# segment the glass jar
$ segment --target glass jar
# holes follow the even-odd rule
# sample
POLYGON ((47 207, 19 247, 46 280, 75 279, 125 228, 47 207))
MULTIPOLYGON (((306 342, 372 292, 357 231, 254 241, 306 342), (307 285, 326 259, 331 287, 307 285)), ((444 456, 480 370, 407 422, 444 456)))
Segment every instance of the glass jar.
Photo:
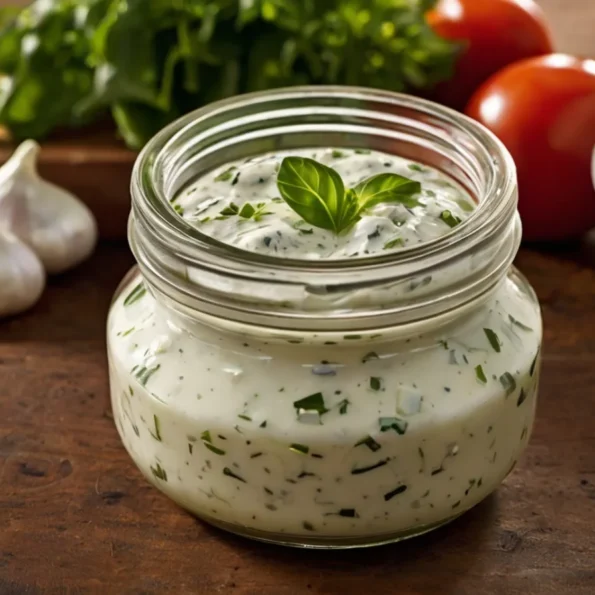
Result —
POLYGON ((529 439, 535 411, 541 337, 540 311, 534 292, 512 264, 521 238, 514 164, 502 144, 486 130, 463 115, 418 98, 366 89, 331 87, 303 87, 242 96, 205 107, 173 123, 153 138, 138 157, 133 174, 129 241, 138 263, 116 292, 108 320, 108 346, 113 414, 124 445, 147 480, 183 507, 212 524, 249 537, 287 545, 326 548, 355 547, 386 543, 423 533, 454 519, 489 495, 511 471, 529 439), (464 186, 479 204, 471 217, 444 236, 400 251, 353 259, 318 261, 294 260, 247 252, 207 237, 176 214, 169 200, 207 171, 237 159, 273 151, 321 146, 374 149, 421 161, 445 173, 464 186))

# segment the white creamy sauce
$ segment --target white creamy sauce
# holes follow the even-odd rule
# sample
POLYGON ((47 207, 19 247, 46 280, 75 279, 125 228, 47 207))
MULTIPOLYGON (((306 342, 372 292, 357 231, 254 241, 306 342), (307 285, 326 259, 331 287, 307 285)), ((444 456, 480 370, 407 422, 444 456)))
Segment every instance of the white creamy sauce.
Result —
POLYGON ((407 247, 439 237, 451 231, 451 226, 440 216, 446 212, 461 220, 466 219, 474 210, 474 203, 461 187, 439 171, 402 158, 378 152, 360 153, 350 150, 329 149, 317 151, 305 150, 266 155, 227 165, 208 174, 177 196, 173 203, 180 214, 202 232, 223 242, 249 251, 300 259, 331 259, 360 257, 407 247), (327 230, 308 224, 281 199, 276 183, 277 171, 284 157, 290 155, 312 158, 336 170, 340 175, 346 187, 353 187, 365 179, 381 173, 394 173, 422 183, 422 192, 415 197, 419 205, 410 208, 394 203, 381 203, 368 210, 354 227, 339 235, 327 230), (261 214, 249 219, 231 212, 240 210, 247 202, 261 214))
MULTIPOLYGON (((349 335, 328 345, 314 335, 304 335, 301 343, 234 334, 211 328, 184 330, 157 304, 138 276, 130 281, 113 304, 108 323, 111 386, 115 420, 125 445, 142 472, 160 489, 197 515, 259 531, 312 538, 378 536, 413 531, 451 519, 487 496, 511 470, 529 438, 534 415, 541 327, 539 312, 521 280, 511 274, 488 301, 465 319, 433 332, 401 338, 349 335)), ((439 214, 446 209, 462 220, 470 214, 471 199, 443 174, 429 168, 409 169, 409 161, 377 153, 334 156, 331 150, 318 152, 317 158, 336 167, 348 185, 381 171, 390 159, 390 170, 421 181, 424 204, 407 211, 399 205, 378 205, 342 237, 320 229, 300 234, 297 214, 276 200, 274 174, 280 155, 233 165, 241 178, 215 181, 230 165, 201 179, 175 201, 181 213, 209 235, 249 250, 302 258, 335 258, 381 252, 388 241, 398 234, 405 246, 450 232, 439 214), (245 201, 264 202, 270 214, 257 221, 238 222, 238 216, 214 219, 231 201, 240 207, 245 201)))

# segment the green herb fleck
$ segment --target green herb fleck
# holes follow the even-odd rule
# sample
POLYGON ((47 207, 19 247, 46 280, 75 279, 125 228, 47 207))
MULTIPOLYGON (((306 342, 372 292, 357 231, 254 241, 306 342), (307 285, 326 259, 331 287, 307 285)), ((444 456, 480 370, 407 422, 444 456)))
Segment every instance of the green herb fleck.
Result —
POLYGON ((336 159, 339 158, 346 156, 344 155, 346 154, 342 151, 338 150, 333 150, 332 153, 332 157, 336 159))
POLYGON ((228 206, 224 207, 219 213, 221 216, 226 217, 237 215, 239 212, 239 208, 235 203, 231 202, 228 206))
POLYGON ((525 331, 529 332, 533 332, 532 328, 526 325, 511 315, 509 314, 508 316, 510 321, 512 325, 517 327, 525 331))
POLYGON ((137 369, 135 376, 138 380, 141 385, 145 386, 152 375, 157 372, 161 368, 160 363, 152 367, 148 368, 144 366, 137 369))
POLYGON ((354 153, 362 155, 366 155, 371 153, 371 150, 367 149, 363 149, 359 148, 361 149, 355 149, 354 153))
POLYGON ((499 377, 500 382, 506 393, 507 397, 511 395, 516 389, 517 384, 515 378, 508 372, 506 372, 499 377))
POLYGON ((518 407, 524 403, 526 399, 526 395, 527 396, 524 390, 525 389, 521 389, 519 396, 517 400, 517 407, 518 407))
POLYGON ((344 335, 344 337, 342 337, 346 340, 357 340, 362 339, 362 335, 356 334, 350 334, 348 335, 344 335))
POLYGON ((267 421, 265 420, 258 426, 261 428, 266 428, 267 424, 267 421))
POLYGON ((222 182, 228 181, 232 179, 233 173, 237 168, 234 166, 232 166, 214 178, 215 181, 222 182))
POLYGON ((490 344, 495 351, 499 353, 501 352, 501 343, 496 333, 492 329, 488 328, 483 328, 484 332, 490 344))
POLYGON ((242 419, 246 421, 252 421, 252 418, 249 416, 244 414, 240 414, 239 413, 238 418, 242 419))
POLYGON ((407 421, 397 417, 379 417, 380 432, 386 432, 390 430, 394 430, 397 434, 401 435, 405 434, 408 426, 408 422, 407 421))
POLYGON ((131 334, 135 329, 135 327, 134 326, 121 333, 121 336, 124 337, 125 337, 131 334))
POLYGON ((375 391, 379 391, 381 389, 382 383, 381 378, 377 377, 370 377, 370 382, 369 380, 370 388, 375 391))
POLYGON ((340 509, 338 513, 338 516, 349 518, 359 518, 359 516, 356 511, 355 509, 340 509))
POLYGON ((384 494, 384 500, 387 501, 391 500, 394 497, 400 494, 401 494, 407 490, 407 486, 405 485, 401 485, 399 486, 393 490, 384 494))
POLYGON ((374 464, 368 466, 362 467, 356 467, 351 469, 351 474, 356 475, 363 474, 383 466, 387 464, 388 459, 384 459, 374 464))
POLYGON ((155 478, 166 482, 168 481, 167 476, 166 470, 162 468, 159 462, 157 462, 155 467, 151 466, 150 465, 150 469, 152 473, 155 478))
POLYGON ((533 376, 536 366, 538 359, 539 354, 539 350, 538 350, 533 360, 529 370, 531 378, 533 376))
POLYGON ((343 415, 347 413, 350 403, 347 399, 343 399, 339 404, 339 411, 340 415, 343 415))
POLYGON ((408 169, 409 169, 413 171, 422 172, 426 171, 426 168, 423 167, 415 163, 410 163, 407 165, 408 169))
POLYGON ((362 363, 366 363, 372 360, 376 360, 380 358, 376 352, 370 352, 366 354, 365 354, 362 359, 362 363))
POLYGON ((160 421, 157 415, 154 414, 153 416, 155 432, 154 430, 154 434, 150 429, 149 432, 154 439, 161 442, 162 438, 160 430, 160 421))
POLYGON ((306 521, 304 521, 303 524, 302 523, 304 529, 310 531, 315 531, 315 530, 314 526, 310 523, 306 521))
POLYGON ((355 445, 355 447, 362 445, 363 445, 367 446, 370 450, 374 452, 378 451, 381 447, 381 445, 377 442, 370 436, 369 435, 359 440, 355 445))
POLYGON ((146 288, 142 282, 137 285, 132 290, 125 299, 123 303, 124 306, 128 306, 140 300, 147 292, 146 288))
POLYGON ((212 442, 211 436, 208 430, 201 433, 201 439, 206 447, 212 452, 216 454, 221 456, 226 454, 227 452, 215 446, 212 442))
POLYGON ((440 215, 440 219, 444 222, 450 227, 452 228, 456 226, 461 223, 461 219, 455 215, 449 210, 443 210, 440 215))
POLYGON ((329 411, 328 410, 325 405, 324 400, 322 393, 316 393, 296 401, 295 400, 293 404, 295 409, 299 412, 316 411, 320 416, 329 411))
POLYGON ((309 453, 309 448, 308 446, 296 443, 294 443, 289 446, 289 449, 293 452, 294 452, 305 455, 309 453))
POLYGON ((233 472, 230 468, 226 467, 224 467, 223 472, 224 475, 245 483, 247 483, 245 479, 233 472))
POLYGON ((386 250, 393 248, 397 246, 402 247, 404 246, 404 242, 402 238, 401 237, 397 237, 391 240, 390 240, 384 244, 383 249, 386 250))
POLYGON ((475 367, 475 371, 476 377, 477 379, 480 383, 485 384, 487 383, 487 379, 484 372, 483 368, 480 364, 475 367))

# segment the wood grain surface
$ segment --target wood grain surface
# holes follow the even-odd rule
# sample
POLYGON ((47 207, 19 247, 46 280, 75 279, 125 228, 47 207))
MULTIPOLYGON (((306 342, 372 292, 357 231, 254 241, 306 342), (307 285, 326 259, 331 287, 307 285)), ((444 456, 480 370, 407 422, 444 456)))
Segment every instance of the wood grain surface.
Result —
MULTIPOLYGON (((29 314, 0 323, 0 595, 103 593, 107 594, 366 595, 593 595, 595 591, 595 240, 549 251, 523 249, 516 263, 530 279, 542 303, 545 327, 544 359, 536 427, 526 455, 496 494, 448 527, 411 541, 366 551, 336 552, 299 551, 255 543, 228 535, 196 521, 147 484, 124 451, 112 421, 107 382, 104 329, 110 297, 132 260, 125 244, 103 242, 90 262, 76 271, 53 279, 40 303, 29 314)), ((595 0, 542 0, 560 39, 566 40, 569 49, 595 55, 595 37, 581 36, 580 31, 595 30, 595 0)), ((81 179, 98 198, 104 181, 96 176, 81 179)), ((76 176, 72 166, 64 169, 64 176, 76 176)), ((89 147, 80 146, 75 153, 84 156, 89 147)))
POLYGON ((517 261, 540 295, 545 321, 545 347, 537 424, 528 450, 515 471, 495 495, 451 525, 425 537, 375 550, 344 552, 309 552, 264 545, 233 537, 198 522, 160 494, 141 477, 121 445, 111 417, 106 372, 104 325, 111 294, 132 261, 124 245, 104 243, 87 266, 54 280, 39 305, 29 314, 0 324, 0 594, 39 593, 107 593, 281 595, 451 594, 455 595, 594 595, 595 579, 595 246, 554 253, 523 251, 517 261))

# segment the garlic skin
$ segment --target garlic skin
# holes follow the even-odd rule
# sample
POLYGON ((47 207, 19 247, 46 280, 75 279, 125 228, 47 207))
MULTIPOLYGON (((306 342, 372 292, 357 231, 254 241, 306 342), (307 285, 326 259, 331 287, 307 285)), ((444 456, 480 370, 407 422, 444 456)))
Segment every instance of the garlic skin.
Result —
POLYGON ((0 231, 9 231, 31 247, 42 262, 47 272, 53 274, 62 272, 80 263, 90 255, 97 242, 97 226, 94 218, 89 209, 78 199, 66 190, 44 180, 39 176, 36 166, 40 147, 35 141, 27 140, 18 147, 10 158, 0 169, 0 231))
POLYGON ((32 249, 11 233, 7 232, 0 232, 0 317, 17 314, 33 306, 39 299, 45 286, 46 276, 42 263, 32 249))

